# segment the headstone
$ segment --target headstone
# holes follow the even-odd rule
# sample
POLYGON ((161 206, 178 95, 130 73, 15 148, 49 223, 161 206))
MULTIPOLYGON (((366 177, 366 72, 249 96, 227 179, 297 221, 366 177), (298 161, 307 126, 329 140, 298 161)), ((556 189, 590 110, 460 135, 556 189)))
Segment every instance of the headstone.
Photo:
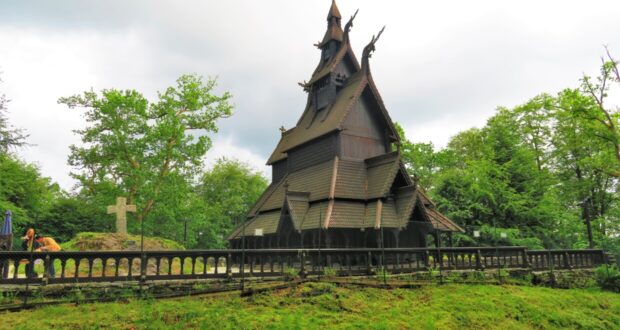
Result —
POLYGON ((507 233, 503 232, 501 232, 500 235, 501 238, 507 238, 507 233))
POLYGON ((117 197, 116 205, 108 206, 107 211, 108 214, 116 214, 116 232, 120 234, 127 234, 126 212, 136 212, 136 205, 126 205, 126 197, 117 197))
POLYGON ((259 228, 255 229, 255 236, 263 236, 263 230, 262 228, 259 228))
POLYGON ((479 238, 480 236, 480 231, 473 231, 473 235, 475 238, 479 238))

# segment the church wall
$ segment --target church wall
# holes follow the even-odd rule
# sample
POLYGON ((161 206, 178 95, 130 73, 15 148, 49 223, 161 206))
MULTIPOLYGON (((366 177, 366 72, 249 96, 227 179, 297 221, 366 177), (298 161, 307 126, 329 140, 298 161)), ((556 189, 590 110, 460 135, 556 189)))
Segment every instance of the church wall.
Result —
POLYGON ((317 139, 294 149, 288 151, 288 171, 292 172, 314 165, 333 159, 337 151, 336 139, 334 133, 321 138, 317 139))
POLYGON ((350 112, 345 119, 343 126, 344 130, 340 134, 339 143, 341 150, 341 156, 359 159, 365 159, 386 153, 386 139, 384 131, 385 129, 380 126, 376 113, 379 109, 372 109, 370 104, 365 97, 361 97, 354 105, 350 112))

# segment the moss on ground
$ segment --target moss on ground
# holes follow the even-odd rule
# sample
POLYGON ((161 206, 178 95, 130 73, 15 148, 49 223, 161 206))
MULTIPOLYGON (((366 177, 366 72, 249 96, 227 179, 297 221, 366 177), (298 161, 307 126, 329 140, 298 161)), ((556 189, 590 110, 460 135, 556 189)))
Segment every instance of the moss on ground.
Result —
POLYGON ((253 329, 257 328, 284 329, 332 328, 341 329, 396 329, 410 328, 433 329, 563 329, 570 328, 597 329, 609 329, 620 328, 620 295, 596 290, 572 289, 568 290, 521 286, 459 285, 428 286, 417 289, 398 289, 392 290, 365 288, 345 288, 326 283, 308 283, 298 287, 241 298, 236 295, 216 295, 164 300, 134 300, 127 303, 106 303, 75 306, 55 306, 29 311, 0 315, 3 321, 0 325, 14 329, 30 329, 35 321, 37 329, 57 328, 70 329, 156 329, 171 328, 194 329, 253 329))
MULTIPOLYGON (((109 233, 87 232, 76 234, 76 237, 62 244, 61 247, 67 251, 121 251, 128 250, 127 241, 135 241, 134 250, 140 248, 140 235, 109 233)), ((144 247, 146 251, 159 250, 184 250, 185 248, 180 244, 171 240, 158 237, 145 237, 144 242, 144 247)))

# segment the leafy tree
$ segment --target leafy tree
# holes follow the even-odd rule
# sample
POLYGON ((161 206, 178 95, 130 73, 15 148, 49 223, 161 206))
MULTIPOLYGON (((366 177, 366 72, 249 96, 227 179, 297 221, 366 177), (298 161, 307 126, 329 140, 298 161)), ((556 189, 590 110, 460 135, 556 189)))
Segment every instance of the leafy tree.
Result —
POLYGON ((59 99, 59 103, 65 104, 71 108, 85 108, 84 114, 88 125, 85 129, 75 131, 82 137, 83 146, 72 145, 68 163, 78 170, 72 174, 79 182, 84 194, 97 197, 99 202, 113 203, 115 195, 126 195, 129 203, 135 203, 138 207, 136 218, 140 220, 147 218, 157 205, 167 199, 162 196, 177 191, 176 206, 166 201, 167 213, 174 212, 182 208, 180 204, 185 197, 184 193, 201 170, 203 157, 212 144, 208 133, 217 132, 216 120, 228 117, 231 113, 230 94, 214 95, 213 90, 217 82, 213 79, 204 82, 200 76, 185 75, 178 78, 176 87, 170 87, 158 95, 156 102, 150 102, 136 90, 103 90, 100 94, 90 91, 83 94, 59 99))
POLYGON ((589 76, 584 75, 581 81, 581 88, 583 92, 591 97, 596 102, 596 106, 582 109, 577 113, 587 120, 594 136, 599 139, 610 145, 613 149, 614 162, 615 166, 608 166, 608 172, 616 178, 620 177, 620 113, 617 107, 613 109, 607 104, 608 96, 611 86, 616 82, 616 86, 620 87, 620 71, 618 67, 618 62, 612 56, 606 47, 607 59, 601 58, 602 63, 599 75, 594 79, 589 76))
POLYGON ((395 125, 401 139, 400 149, 402 159, 409 172, 414 175, 417 184, 426 190, 434 189, 435 175, 442 170, 449 167, 455 166, 454 162, 455 158, 453 154, 448 150, 443 150, 435 151, 435 147, 431 142, 427 143, 414 143, 407 139, 403 127, 396 123, 395 125))
POLYGON ((19 160, 14 156, 6 154, 0 154, 0 210, 11 210, 13 213, 14 232, 19 234, 25 231, 26 227, 35 225, 38 220, 44 219, 48 212, 53 206, 54 199, 59 192, 59 188, 56 184, 52 184, 49 178, 42 177, 37 167, 19 160))
POLYGON ((0 95, 0 153, 8 153, 11 149, 23 146, 26 144, 25 140, 27 136, 24 133, 22 129, 17 129, 13 127, 8 123, 8 119, 6 114, 8 110, 7 105, 9 101, 6 97, 2 92, 0 95))
POLYGON ((77 234, 81 232, 96 232, 113 229, 114 221, 105 215, 98 206, 91 202, 78 196, 72 196, 65 194, 58 194, 53 203, 47 215, 35 222, 34 226, 42 235, 49 235, 53 237, 59 242, 65 242, 71 239, 77 234))
POLYGON ((248 165, 236 160, 229 160, 224 158, 218 160, 214 167, 203 175, 199 189, 200 198, 204 201, 207 218, 210 228, 202 237, 200 244, 214 245, 223 247, 226 243, 225 237, 245 216, 249 210, 266 188, 268 184, 267 180, 258 172, 252 169, 248 165))
MULTIPOLYGON (((597 128, 591 126, 591 121, 582 114, 597 112, 597 102, 592 98, 575 89, 567 89, 558 94, 554 114, 556 121, 554 127, 554 135, 552 140, 555 172, 560 180, 564 207, 579 215, 586 225, 596 220, 605 218, 615 197, 613 191, 617 191, 617 180, 609 169, 613 161, 613 151, 606 142, 596 137, 597 128)), ((585 245, 586 237, 581 235, 581 245, 585 245)), ((599 230, 606 231, 603 223, 599 230)))

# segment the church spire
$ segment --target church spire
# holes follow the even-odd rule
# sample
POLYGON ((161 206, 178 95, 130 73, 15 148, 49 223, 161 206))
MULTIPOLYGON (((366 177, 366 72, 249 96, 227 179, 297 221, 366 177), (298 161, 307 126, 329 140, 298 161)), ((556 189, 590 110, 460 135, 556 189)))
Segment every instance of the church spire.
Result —
POLYGON ((329 11, 327 18, 328 21, 330 21, 330 19, 335 18, 341 19, 341 16, 338 8, 335 2, 335 0, 332 0, 332 4, 329 11))
POLYGON ((339 42, 343 42, 343 31, 341 25, 341 15, 337 6, 334 0, 332 0, 332 4, 329 10, 327 17, 328 27, 323 39, 317 46, 320 48, 324 48, 330 41, 334 40, 339 42))

